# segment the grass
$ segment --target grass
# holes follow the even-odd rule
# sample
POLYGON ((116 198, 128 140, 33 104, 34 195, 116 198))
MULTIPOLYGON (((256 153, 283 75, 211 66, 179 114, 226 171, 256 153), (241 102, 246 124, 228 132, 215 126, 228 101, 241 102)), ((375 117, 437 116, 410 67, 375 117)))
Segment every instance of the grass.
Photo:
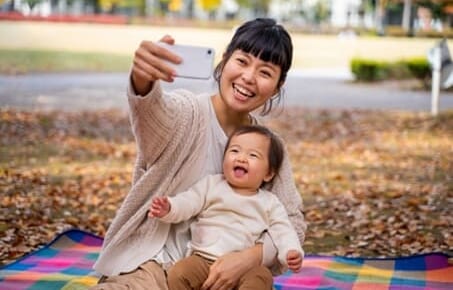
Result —
POLYGON ((123 55, 82 52, 53 51, 45 50, 18 50, 0 49, 0 74, 19 74, 30 73, 53 72, 110 72, 127 71, 131 64, 132 57, 123 55))

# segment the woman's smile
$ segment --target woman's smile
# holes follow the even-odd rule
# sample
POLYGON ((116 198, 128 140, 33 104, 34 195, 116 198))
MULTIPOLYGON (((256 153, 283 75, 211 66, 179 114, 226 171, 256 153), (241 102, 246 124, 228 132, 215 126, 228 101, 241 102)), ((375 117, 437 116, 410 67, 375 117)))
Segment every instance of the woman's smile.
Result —
POLYGON ((247 100, 247 98, 251 98, 255 96, 255 93, 254 93, 246 88, 242 86, 235 83, 233 83, 233 89, 236 95, 238 95, 240 99, 247 100))

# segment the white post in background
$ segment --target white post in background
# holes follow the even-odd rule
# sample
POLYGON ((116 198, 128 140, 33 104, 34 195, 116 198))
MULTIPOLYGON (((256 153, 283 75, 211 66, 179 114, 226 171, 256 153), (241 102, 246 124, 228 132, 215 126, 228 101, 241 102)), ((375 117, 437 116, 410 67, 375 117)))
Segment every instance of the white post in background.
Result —
POLYGON ((437 46, 433 48, 432 53, 432 79, 431 102, 431 114, 434 116, 438 116, 439 106, 440 82, 441 64, 441 47, 437 46))

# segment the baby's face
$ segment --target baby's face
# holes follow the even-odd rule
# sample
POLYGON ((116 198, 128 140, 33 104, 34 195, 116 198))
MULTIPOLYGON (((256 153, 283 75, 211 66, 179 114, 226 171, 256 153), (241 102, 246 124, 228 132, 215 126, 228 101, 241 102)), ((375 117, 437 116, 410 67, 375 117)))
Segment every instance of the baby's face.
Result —
POLYGON ((273 176, 269 169, 268 153, 270 145, 270 141, 268 137, 257 133, 246 133, 241 135, 233 136, 227 149, 224 157, 223 166, 223 170, 225 178, 232 188, 237 192, 242 194, 251 195, 255 194, 263 182, 266 182, 271 180, 273 176))

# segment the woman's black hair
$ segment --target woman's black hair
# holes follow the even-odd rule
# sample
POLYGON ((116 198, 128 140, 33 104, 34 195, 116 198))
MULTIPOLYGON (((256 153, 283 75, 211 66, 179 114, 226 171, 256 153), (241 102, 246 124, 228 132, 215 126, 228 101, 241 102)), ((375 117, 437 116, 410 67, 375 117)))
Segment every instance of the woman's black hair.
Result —
POLYGON ((233 137, 238 136, 245 134, 251 133, 255 133, 259 134, 268 138, 270 142, 269 147, 268 154, 269 170, 274 173, 274 177, 270 181, 263 184, 271 183, 278 174, 282 165, 284 157, 284 147, 281 141, 271 130, 266 127, 259 125, 245 125, 236 129, 231 135, 228 140, 224 150, 224 155, 225 155, 233 137))
MULTIPOLYGON (((221 61, 216 67, 214 73, 215 80, 219 83, 223 68, 225 64, 230 58, 234 51, 239 49, 246 53, 249 53, 258 58, 264 61, 273 63, 281 68, 281 74, 278 82, 279 90, 286 79, 287 75, 292 63, 293 47, 290 35, 282 25, 276 23, 275 19, 267 18, 257 18, 246 22, 237 29, 225 52, 221 61)), ((262 111, 262 115, 269 113, 272 108, 272 102, 275 98, 271 98, 269 103, 266 103, 262 111)), ((277 94, 277 102, 280 102, 281 94, 277 94)))

